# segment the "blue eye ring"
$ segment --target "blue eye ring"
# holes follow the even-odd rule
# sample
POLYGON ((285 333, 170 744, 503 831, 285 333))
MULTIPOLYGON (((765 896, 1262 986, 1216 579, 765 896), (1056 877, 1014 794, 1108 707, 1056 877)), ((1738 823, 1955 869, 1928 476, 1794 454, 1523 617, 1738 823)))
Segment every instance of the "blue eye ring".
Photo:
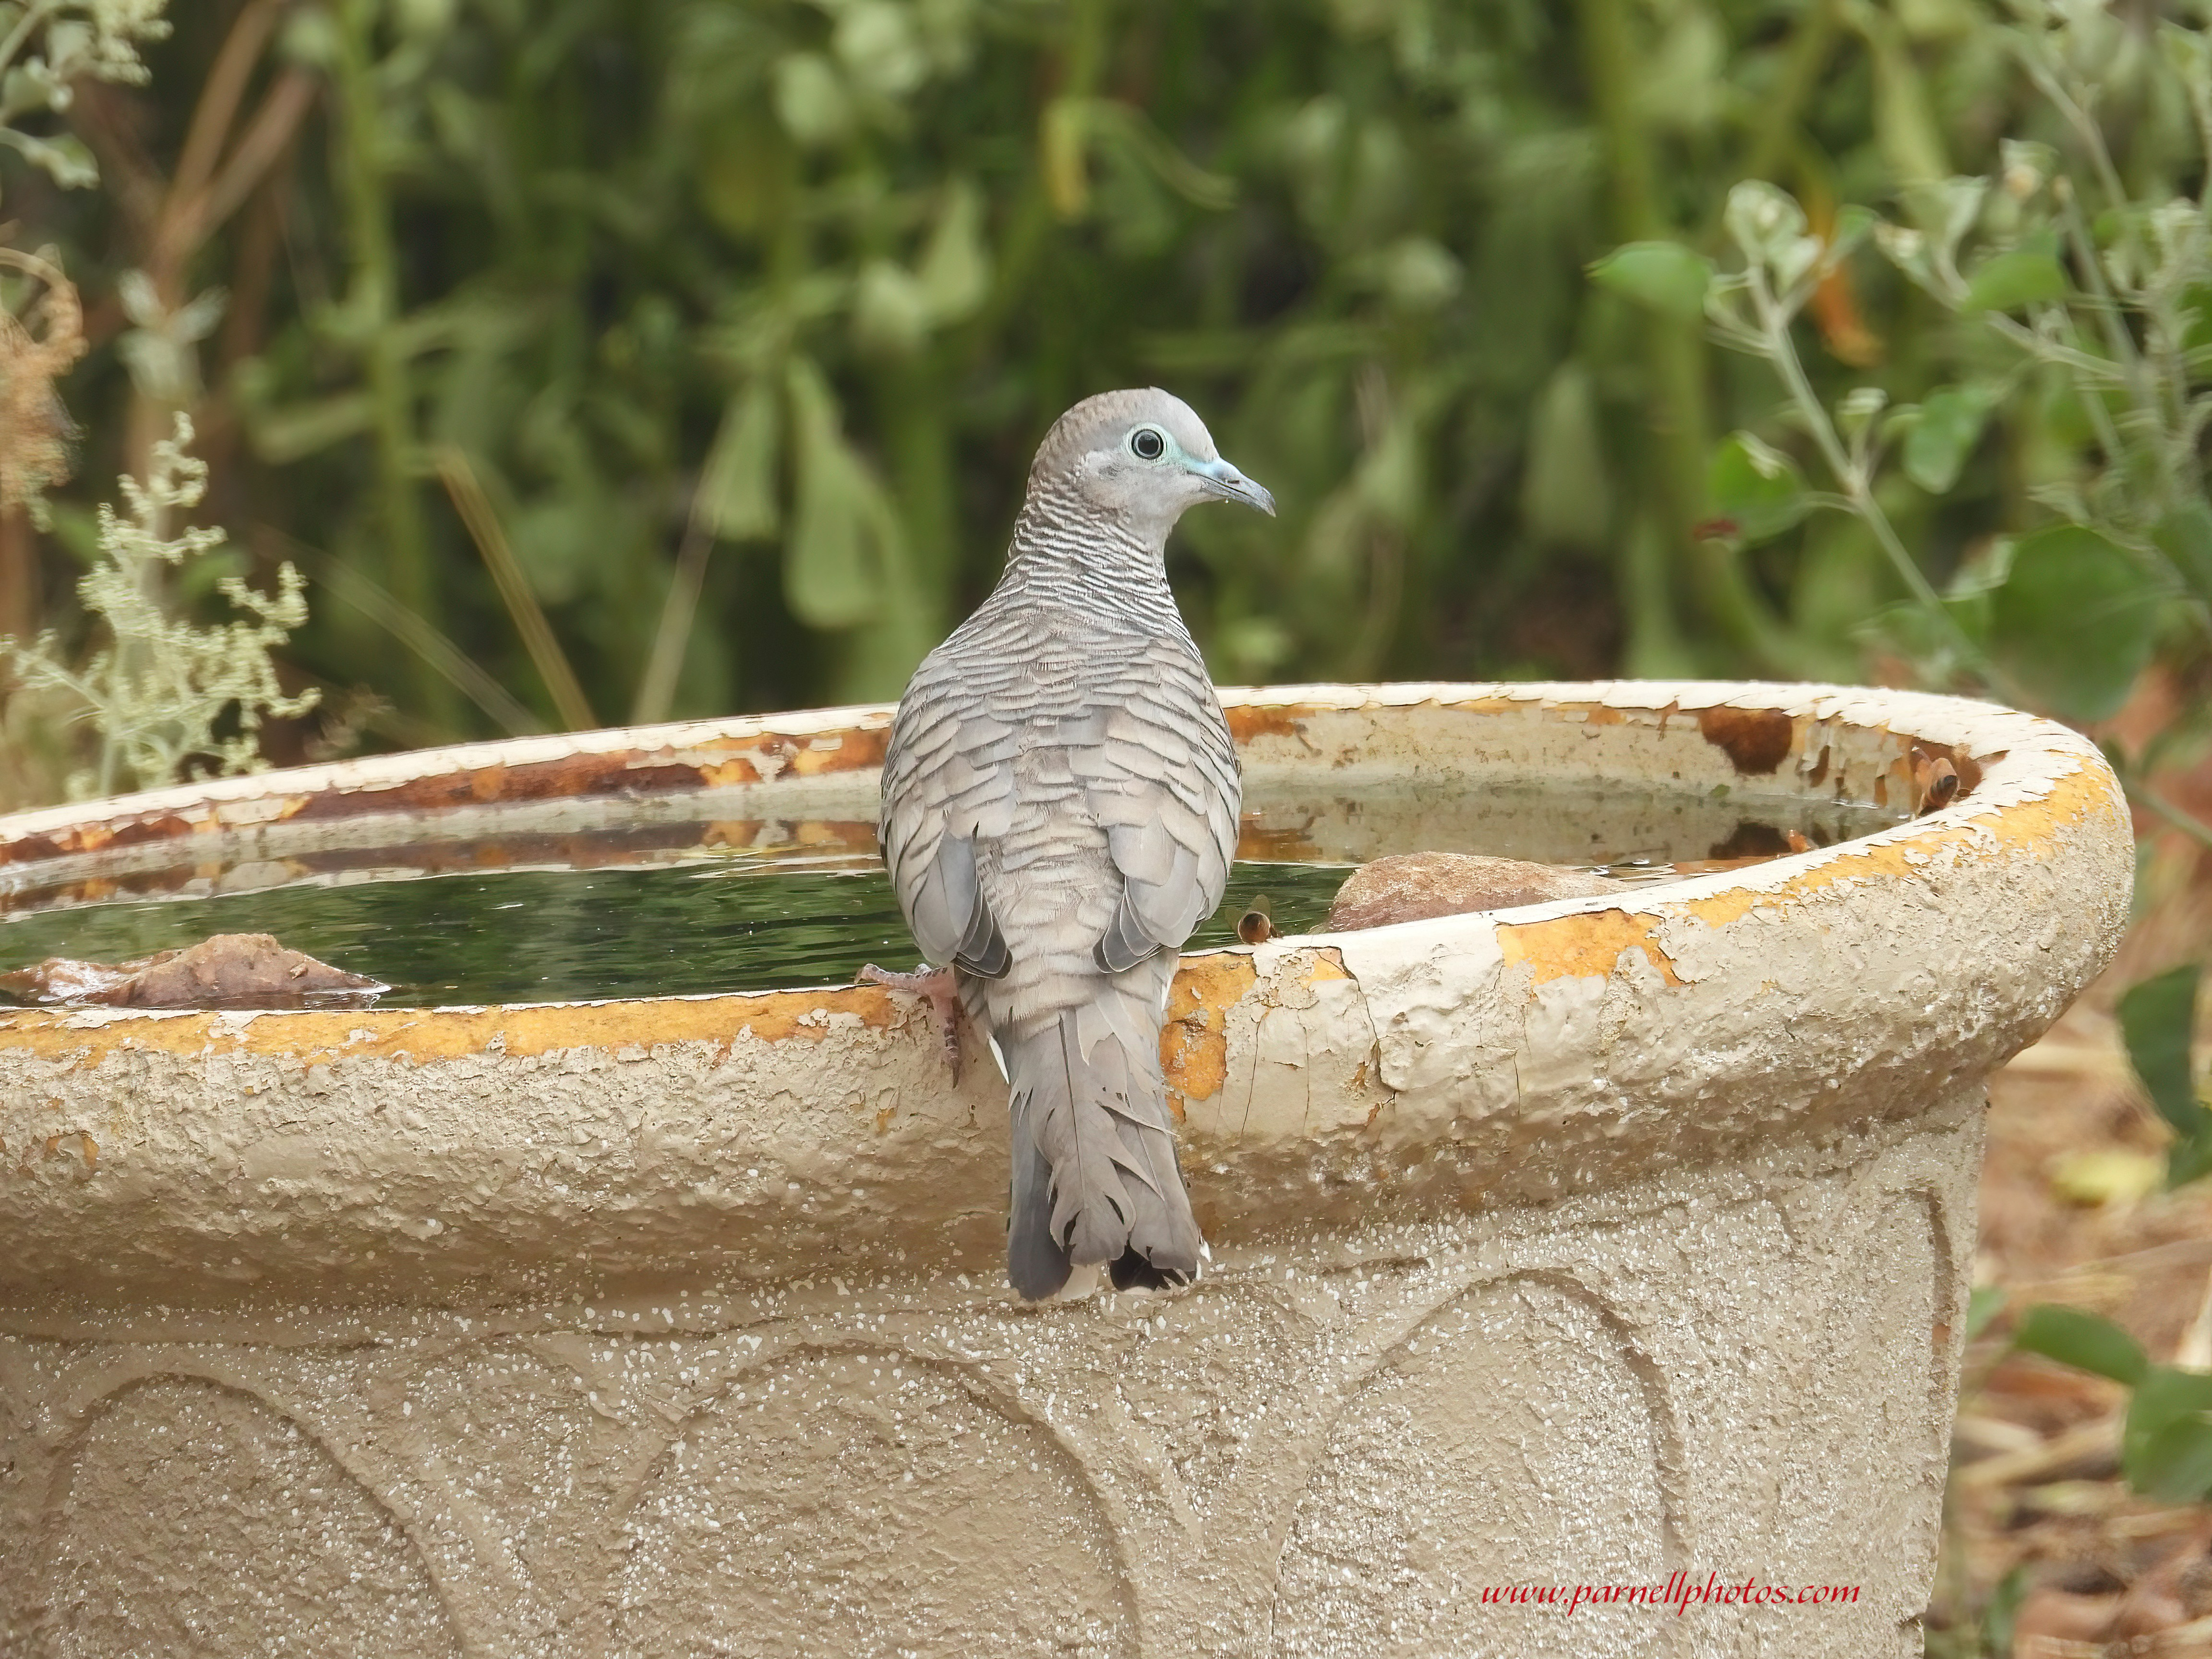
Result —
POLYGON ((1131 453, 1142 461, 1157 461, 1167 452, 1166 436, 1158 428, 1143 426, 1133 430, 1127 441, 1131 453))

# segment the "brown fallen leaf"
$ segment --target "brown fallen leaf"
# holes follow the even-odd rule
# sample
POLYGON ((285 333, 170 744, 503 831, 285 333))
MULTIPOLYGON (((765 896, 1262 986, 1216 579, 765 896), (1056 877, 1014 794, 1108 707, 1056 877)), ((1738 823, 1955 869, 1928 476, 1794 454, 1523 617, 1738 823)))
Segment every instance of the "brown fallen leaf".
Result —
POLYGON ((2029 1591, 2021 1604, 2014 1626, 2014 1653, 2017 1656, 2036 1656, 2038 1659, 2052 1659, 2080 1650, 2079 1644, 2100 1644, 2111 1631, 2123 1599, 2119 1594, 2081 1595, 2039 1585, 2029 1591))
POLYGON ((2189 1602, 2203 1594, 2208 1545, 2212 1545, 2212 1514, 2206 1514, 2132 1583, 2113 1621, 2113 1635, 2124 1638, 2144 1637, 2190 1623, 2193 1610, 2189 1602))
POLYGON ((1325 926, 1329 932, 1354 931, 1402 922, 1528 905, 1560 898, 1588 896, 1620 890, 1619 885, 1595 874, 1513 860, 1441 852, 1422 852, 1381 858, 1356 870, 1339 890, 1325 926))
POLYGON ((389 987, 285 948, 270 934, 217 934, 189 947, 112 965, 53 957, 34 966, 0 975, 0 987, 19 999, 38 1002, 156 1008, 231 1007, 364 1006, 389 987))

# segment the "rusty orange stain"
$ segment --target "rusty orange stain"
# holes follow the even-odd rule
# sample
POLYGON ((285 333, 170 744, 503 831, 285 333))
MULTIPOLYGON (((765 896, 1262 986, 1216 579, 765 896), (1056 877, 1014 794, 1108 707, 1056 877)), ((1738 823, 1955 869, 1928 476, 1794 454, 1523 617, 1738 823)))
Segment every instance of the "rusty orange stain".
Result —
POLYGON ((507 776, 507 766, 502 763, 495 763, 477 769, 469 775, 469 794, 478 803, 495 801, 504 793, 507 776))
MULTIPOLYGON (((1249 956, 1224 951, 1186 957, 1174 980, 1161 1038, 1161 1059, 1170 1088, 1184 1099, 1206 1099, 1220 1091, 1227 1076, 1226 1012, 1256 983, 1258 975, 1249 956)), ((1171 1096, 1171 1103, 1180 1114, 1181 1102, 1171 1096)))
POLYGON ((1497 934, 1506 964, 1527 962, 1534 984, 1566 975, 1609 977, 1623 951, 1641 949, 1669 986, 1683 985, 1672 959, 1651 936, 1663 918, 1613 908, 1566 915, 1540 922, 1499 925, 1497 934))
POLYGON ((726 1043, 740 1030, 772 1043, 796 1037, 817 1042, 830 1033, 828 1013, 853 1013, 869 1027, 889 1028, 896 1013, 887 992, 871 985, 830 989, 744 994, 700 999, 647 999, 595 1004, 476 1009, 270 1012, 246 1019, 216 1012, 126 1018, 72 1027, 65 1012, 27 1011, 0 1018, 0 1045, 78 1068, 97 1066, 112 1053, 149 1049, 186 1059, 226 1054, 281 1057, 308 1066, 354 1058, 406 1059, 418 1062, 469 1057, 489 1051, 527 1057, 583 1048, 605 1049, 683 1042, 726 1043))
POLYGON ((740 756, 717 763, 699 766, 696 769, 703 784, 710 787, 725 787, 755 783, 761 781, 759 772, 749 759, 740 756))
POLYGON ((889 727, 855 728, 824 735, 807 744, 798 744, 789 760, 790 770, 803 777, 880 766, 888 745, 889 727))
POLYGON ((1242 747, 1263 736, 1284 736, 1304 740, 1304 721, 1318 711, 1308 705, 1262 706, 1257 705, 1238 705, 1224 710, 1234 741, 1242 747))
POLYGON ((1486 714, 1495 714, 1525 711, 1538 705, 1531 701, 1494 696, 1456 701, 1443 706, 1470 713, 1486 714))
POLYGON ((1324 947, 1315 951, 1310 969, 1301 982, 1310 988, 1328 981, 1349 981, 1352 976, 1342 963, 1340 951, 1334 947, 1324 947))
POLYGON ((2118 818, 2114 794, 2089 767, 2084 766, 2054 781, 2045 798, 1993 810, 1960 826, 1945 826, 1874 848, 1839 849, 1812 868, 1794 874, 1787 883, 1771 890, 1744 888, 1667 906, 1670 913, 1694 916, 1714 927, 1725 927, 1755 909, 1788 904, 1840 884, 1883 879, 1919 879, 1929 857, 1948 844, 1972 845, 1986 835, 2002 849, 2043 857, 2063 827, 2099 816, 2118 818))
POLYGON ((1257 814, 1249 814, 1241 824, 1236 858, 1241 860, 1298 862, 1309 858, 1315 849, 1304 827, 1265 826, 1259 822, 1257 814))
POLYGON ((1626 715, 1620 709, 1606 704, 1591 704, 1584 706, 1583 714, 1584 723, 1592 726, 1601 726, 1625 724, 1626 715))
POLYGON ((1723 750, 1740 775, 1762 775, 1773 774, 1791 752, 1796 740, 1797 723, 1789 714, 1771 708, 1747 708, 1718 704, 1698 711, 1698 729, 1707 742, 1723 750))

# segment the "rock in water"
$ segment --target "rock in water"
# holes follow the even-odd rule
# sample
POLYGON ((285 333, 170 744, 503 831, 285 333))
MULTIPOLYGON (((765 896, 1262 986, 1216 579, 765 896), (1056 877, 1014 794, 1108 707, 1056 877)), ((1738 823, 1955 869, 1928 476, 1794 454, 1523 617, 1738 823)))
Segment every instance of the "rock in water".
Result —
POLYGON ((1332 904, 1324 931, 1356 931, 1392 924, 1620 891, 1620 885, 1596 874, 1507 859, 1441 852, 1423 852, 1384 857, 1360 867, 1343 884, 1332 904))
POLYGON ((0 976, 0 988, 24 1000, 52 1003, 89 1004, 150 1008, 237 1007, 278 1008, 309 1006, 365 1006, 389 986, 349 973, 283 946, 270 934, 217 934, 185 949, 169 951, 115 965, 57 957, 0 976))
POLYGON ((1055 1293, 1077 1266, 1105 1265, 1117 1286, 1177 1285, 1195 1274, 1203 1247, 1178 1165, 1159 1054, 1159 1031, 1179 946, 1221 901, 1237 841, 1241 786, 1237 760, 1222 710, 1164 574, 1164 543, 1183 511, 1209 499, 1240 501, 1273 514, 1272 497, 1219 457, 1203 424, 1181 400, 1156 389, 1109 392, 1079 404, 1055 423, 1036 455, 1001 580, 979 610, 919 666, 897 708, 884 767, 880 844, 903 911, 926 957, 954 973, 966 1009, 995 1039, 1011 1081, 1009 1279, 1024 1297, 1055 1293))

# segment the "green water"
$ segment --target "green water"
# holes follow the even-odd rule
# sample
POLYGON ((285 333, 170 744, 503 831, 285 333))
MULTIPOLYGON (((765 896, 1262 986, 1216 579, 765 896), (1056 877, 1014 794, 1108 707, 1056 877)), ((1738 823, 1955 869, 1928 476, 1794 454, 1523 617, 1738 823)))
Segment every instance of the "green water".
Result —
MULTIPOLYGON (((847 981, 865 962, 902 969, 918 966, 918 956, 884 872, 788 872, 749 865, 738 869, 690 866, 556 872, 519 872, 330 885, 299 885, 218 897, 105 904, 27 915, 0 926, 0 969, 27 966, 52 955, 113 963, 191 945, 215 933, 262 933, 333 966, 391 984, 378 1006, 417 1006, 721 993, 847 981)), ((1222 912, 1200 927, 1190 949, 1235 943, 1234 924, 1255 894, 1267 894, 1279 932, 1310 931, 1318 927, 1347 870, 1338 866, 1237 864, 1222 912)))
MULTIPOLYGON (((404 1007, 708 994, 848 982, 864 963, 912 969, 918 956, 876 855, 872 823, 690 823, 646 811, 634 822, 618 812, 607 824, 539 836, 495 826, 453 839, 430 818, 397 842, 259 848, 248 860, 125 868, 103 884, 69 875, 46 887, 30 870, 0 890, 0 972, 59 957, 113 963, 190 945, 215 933, 271 933, 284 945, 392 988, 379 1003, 404 1007)), ((1279 935, 1316 931, 1351 868, 1388 854, 1432 849, 1486 854, 1649 881, 1676 878, 1675 861, 1761 857, 1866 834, 1899 817, 1853 802, 1540 785, 1407 788, 1247 802, 1244 850, 1260 857, 1236 864, 1224 905, 1192 938, 1192 950, 1228 945, 1255 896, 1267 895, 1279 935)))

